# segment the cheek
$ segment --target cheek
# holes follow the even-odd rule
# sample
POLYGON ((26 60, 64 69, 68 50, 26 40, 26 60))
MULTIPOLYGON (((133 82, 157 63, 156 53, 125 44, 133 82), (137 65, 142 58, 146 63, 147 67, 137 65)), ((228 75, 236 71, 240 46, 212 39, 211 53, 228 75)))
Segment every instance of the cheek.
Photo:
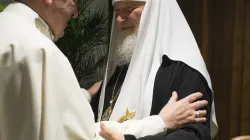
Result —
POLYGON ((76 10, 76 6, 72 4, 70 0, 65 1, 59 0, 58 0, 55 2, 55 6, 58 12, 59 12, 63 15, 67 16, 71 16, 71 14, 74 13, 72 12, 76 10))
POLYGON ((140 20, 140 18, 141 16, 135 13, 131 13, 128 18, 130 22, 137 26, 139 24, 140 20))

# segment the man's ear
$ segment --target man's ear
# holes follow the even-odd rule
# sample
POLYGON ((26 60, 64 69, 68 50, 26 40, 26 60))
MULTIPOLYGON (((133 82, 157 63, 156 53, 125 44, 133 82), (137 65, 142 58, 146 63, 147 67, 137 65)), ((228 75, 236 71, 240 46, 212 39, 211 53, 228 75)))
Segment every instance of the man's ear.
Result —
POLYGON ((48 5, 52 5, 53 0, 45 0, 46 4, 48 5))

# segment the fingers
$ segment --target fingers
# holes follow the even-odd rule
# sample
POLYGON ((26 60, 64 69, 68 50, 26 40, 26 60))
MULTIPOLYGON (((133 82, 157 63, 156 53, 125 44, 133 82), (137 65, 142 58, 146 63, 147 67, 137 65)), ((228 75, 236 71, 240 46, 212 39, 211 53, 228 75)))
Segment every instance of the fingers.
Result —
POLYGON ((208 105, 208 102, 205 100, 201 100, 203 101, 197 101, 192 103, 191 106, 194 110, 197 110, 203 107, 208 105))
POLYGON ((190 95, 185 98, 183 99, 185 99, 190 103, 192 103, 198 99, 199 99, 203 96, 202 93, 198 92, 196 93, 194 93, 190 95))
POLYGON ((175 90, 172 94, 172 95, 169 101, 168 102, 168 103, 172 103, 177 101, 178 97, 177 92, 175 90))
POLYGON ((103 122, 100 123, 101 132, 98 134, 101 136, 106 140, 125 140, 124 135, 123 135, 120 133, 113 131, 105 126, 103 122))
POLYGON ((198 111, 195 111, 195 116, 194 114, 195 118, 195 123, 202 123, 206 122, 206 118, 207 112, 206 110, 198 110, 199 114, 198 118, 196 112, 198 111))
POLYGON ((199 110, 199 116, 201 117, 205 117, 207 115, 207 111, 205 110, 199 110))
POLYGON ((101 130, 100 135, 101 136, 106 140, 107 140, 111 139, 112 135, 112 131, 105 126, 103 122, 101 122, 100 125, 101 130))
POLYGON ((100 81, 96 83, 89 88, 88 91, 91 96, 94 96, 98 91, 102 83, 102 81, 100 81))
POLYGON ((99 134, 103 139, 108 140, 108 136, 106 134, 106 132, 105 134, 102 130, 99 134))
POLYGON ((195 119, 195 123, 205 123, 207 121, 205 117, 201 117, 203 118, 197 118, 195 119))
POLYGON ((207 111, 205 110, 199 110, 199 114, 197 118, 197 111, 195 111, 188 116, 187 116, 181 121, 179 122, 181 122, 180 125, 181 126, 189 124, 198 123, 203 123, 207 121, 206 117, 207 113, 207 111))
POLYGON ((108 127, 107 129, 103 122, 100 122, 100 125, 101 131, 105 132, 108 131, 108 127))

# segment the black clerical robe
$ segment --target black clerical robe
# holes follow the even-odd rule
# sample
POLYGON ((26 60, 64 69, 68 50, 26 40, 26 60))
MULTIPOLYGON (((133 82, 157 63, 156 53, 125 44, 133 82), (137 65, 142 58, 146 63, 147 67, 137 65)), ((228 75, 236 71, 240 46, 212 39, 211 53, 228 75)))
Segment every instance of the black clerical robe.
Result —
MULTIPOLYGON (((204 77, 196 70, 190 67, 183 62, 170 60, 165 54, 162 58, 163 59, 162 63, 157 72, 155 79, 151 111, 151 115, 157 115, 161 110, 167 103, 171 96, 173 91, 177 91, 178 95, 178 100, 182 99, 187 96, 193 93, 198 92, 203 93, 203 99, 207 100, 209 104, 202 109, 207 109, 207 115, 206 117, 208 121, 205 123, 200 123, 187 125, 182 128, 172 131, 168 130, 167 132, 161 133, 157 135, 151 136, 147 136, 138 139, 153 140, 211 140, 210 131, 210 115, 212 104, 212 93, 204 77)), ((122 67, 124 68, 118 66, 115 72, 111 78, 107 86, 106 91, 104 105, 104 112, 109 106, 109 102, 111 98, 114 88, 114 86, 119 75, 121 75, 116 85, 114 93, 117 93, 124 80, 128 67, 128 66, 122 67)), ((98 112, 98 104, 100 96, 100 90, 96 97, 92 99, 91 104, 95 114, 97 120, 98 112)), ((132 140, 136 139, 133 135, 125 135, 125 140, 132 140)))

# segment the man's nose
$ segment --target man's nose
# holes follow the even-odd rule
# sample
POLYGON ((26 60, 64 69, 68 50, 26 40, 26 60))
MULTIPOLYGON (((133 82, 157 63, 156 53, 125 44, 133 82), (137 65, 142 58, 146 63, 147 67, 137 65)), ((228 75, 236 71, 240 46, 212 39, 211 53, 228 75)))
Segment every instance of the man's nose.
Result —
POLYGON ((117 23, 121 23, 127 20, 129 18, 126 16, 122 16, 121 15, 117 16, 117 20, 116 18, 117 23))
POLYGON ((78 9, 76 8, 73 12, 71 16, 73 18, 77 18, 78 16, 78 9))

